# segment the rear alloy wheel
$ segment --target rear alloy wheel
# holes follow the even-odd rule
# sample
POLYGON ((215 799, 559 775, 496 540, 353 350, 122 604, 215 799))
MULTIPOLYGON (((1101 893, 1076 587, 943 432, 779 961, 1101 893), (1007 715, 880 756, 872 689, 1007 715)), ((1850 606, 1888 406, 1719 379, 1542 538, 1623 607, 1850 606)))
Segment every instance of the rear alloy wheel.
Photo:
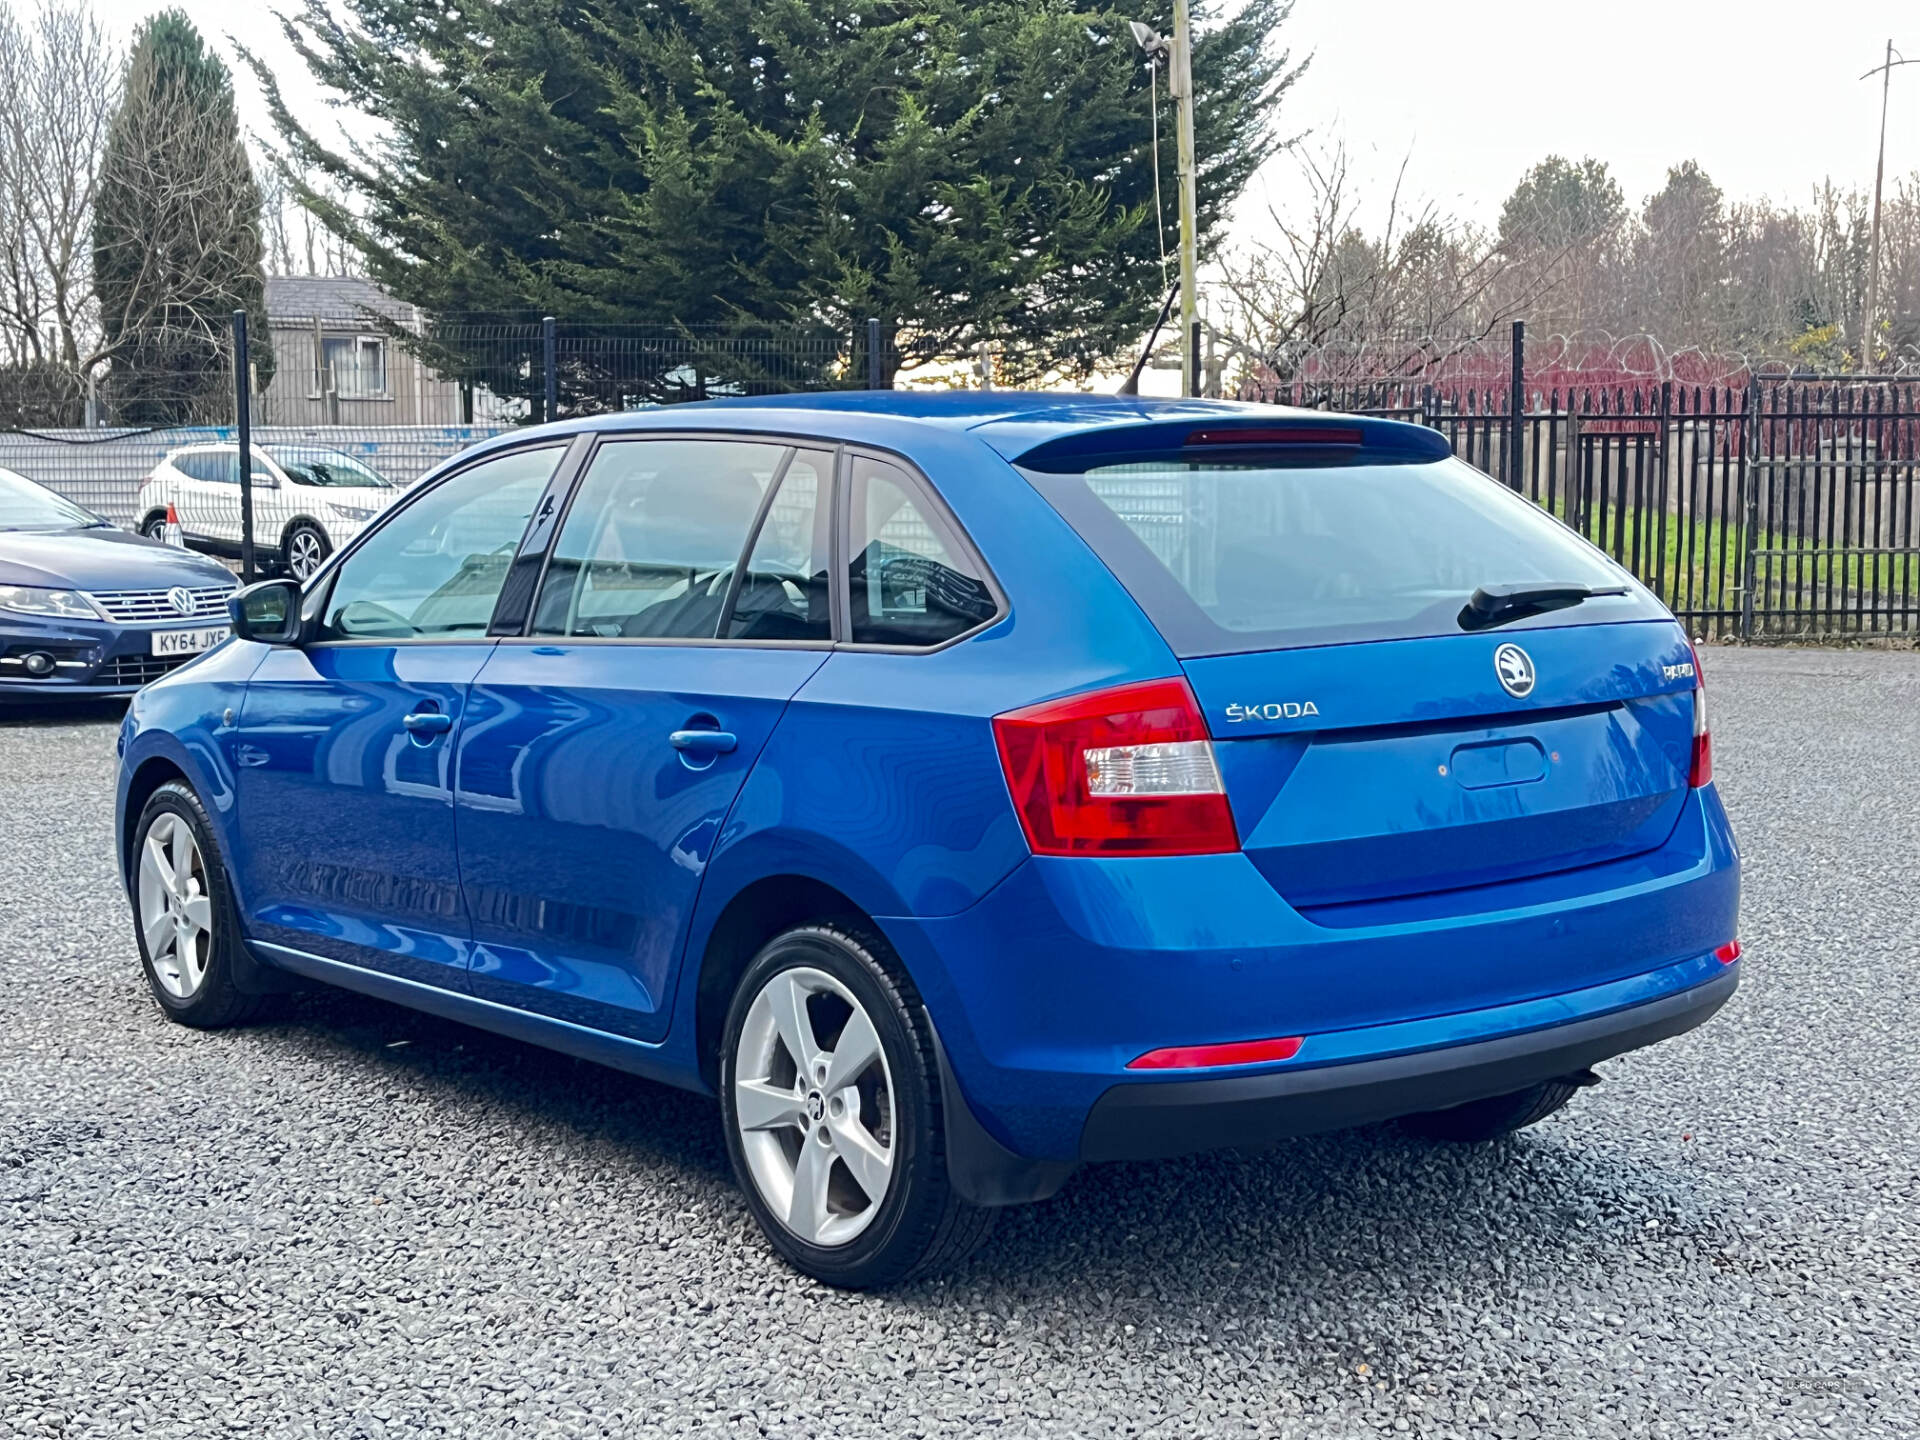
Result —
POLYGON ((131 862, 131 886, 138 946, 151 990, 170 1018, 200 1028, 216 1028, 243 1022, 257 1011, 259 1002, 234 985, 235 949, 240 943, 227 880, 204 810, 193 790, 178 782, 162 785, 150 798, 139 819, 131 862))
POLYGON ((317 571, 330 553, 331 547, 326 535, 312 522, 301 521, 288 531, 283 543, 283 563, 291 578, 303 583, 317 571))
POLYGON ((1540 1122, 1563 1107, 1581 1087, 1575 1080, 1554 1080, 1506 1095, 1496 1096, 1443 1110, 1405 1116, 1398 1122, 1405 1131, 1425 1139, 1468 1143, 1490 1141, 1540 1122))
POLYGON ((891 1075, 873 1023, 849 989, 824 971, 799 966, 774 974, 755 996, 745 1017, 733 1080, 734 1121, 755 1187, 785 1228, 811 1246, 844 1246, 868 1228, 886 1198, 894 1171, 896 1102, 891 1075), (830 1049, 817 1038, 811 1015, 816 998, 841 1016, 830 1049))
POLYGON ((948 1182, 942 1145, 941 1094, 930 1034, 919 1001, 884 941, 866 931, 821 926, 789 931, 762 950, 735 990, 721 1058, 722 1108, 729 1154, 754 1216, 773 1247, 796 1268, 828 1284, 851 1288, 881 1286, 958 1260, 985 1238, 993 1216, 960 1200, 948 1182))

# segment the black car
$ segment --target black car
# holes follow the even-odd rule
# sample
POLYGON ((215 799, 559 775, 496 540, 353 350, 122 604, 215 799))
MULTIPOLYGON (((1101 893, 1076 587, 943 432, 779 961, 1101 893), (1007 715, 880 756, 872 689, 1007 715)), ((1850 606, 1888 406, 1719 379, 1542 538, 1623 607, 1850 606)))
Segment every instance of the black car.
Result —
POLYGON ((217 562, 125 531, 17 473, 0 468, 0 701, 125 696, 227 638, 227 598, 235 586, 234 576, 217 562))

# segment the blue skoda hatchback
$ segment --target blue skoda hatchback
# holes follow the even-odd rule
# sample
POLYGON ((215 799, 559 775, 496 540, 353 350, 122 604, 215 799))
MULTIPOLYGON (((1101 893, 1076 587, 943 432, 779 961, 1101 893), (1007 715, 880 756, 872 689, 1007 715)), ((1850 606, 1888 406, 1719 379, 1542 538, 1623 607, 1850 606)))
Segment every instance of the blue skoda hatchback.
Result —
POLYGON ((1736 986, 1738 855, 1715 789, 1700 674, 1686 634, 1650 592, 1556 521, 1454 458, 1435 432, 1396 423, 1223 403, 1029 395, 870 394, 722 403, 584 420, 499 438, 432 474, 306 583, 268 581, 235 597, 233 640, 140 693, 121 732, 119 852, 150 987, 167 1015, 192 1026, 230 1025, 300 978, 344 986, 714 1095, 746 1202, 778 1253, 833 1285, 881 1285, 964 1254, 998 1207, 1051 1195, 1079 1164, 1186 1153, 1395 1118, 1430 1137, 1480 1141, 1541 1120, 1595 1078, 1590 1066, 1705 1021, 1736 986))

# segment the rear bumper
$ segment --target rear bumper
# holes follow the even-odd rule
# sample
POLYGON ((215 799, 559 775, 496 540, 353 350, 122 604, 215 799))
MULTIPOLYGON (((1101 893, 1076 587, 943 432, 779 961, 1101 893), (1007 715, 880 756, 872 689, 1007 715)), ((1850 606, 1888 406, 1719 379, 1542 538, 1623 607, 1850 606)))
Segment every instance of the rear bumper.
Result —
MULTIPOLYGON (((1030 859, 977 904, 952 917, 879 920, 905 962, 941 1035, 957 1089, 985 1131, 1012 1156, 1077 1163, 1095 1107, 1155 1108, 1152 1098, 1108 1099, 1109 1093, 1320 1072, 1345 1078, 1298 1082, 1305 1089, 1366 1088, 1360 1064, 1386 1063, 1398 1075, 1402 1059, 1597 1020, 1715 981, 1723 972, 1710 952, 1736 936, 1740 862, 1712 787, 1693 792, 1669 843, 1643 856, 1462 896, 1363 926, 1320 925, 1292 909, 1242 854, 1134 860, 1030 859), (1150 1049, 1305 1036, 1292 1061, 1226 1071, 1130 1071, 1127 1065, 1150 1049)), ((1188 1150, 1257 1139, 1234 1130, 1231 1107, 1188 1150)), ((1416 1096, 1411 1104, 1369 1102, 1363 1118, 1462 1102, 1416 1096)), ((1304 1129, 1351 1123, 1300 1120, 1304 1129)), ((1093 1154, 1111 1148, 1096 1132, 1093 1154)), ((1591 1063, 1575 1058, 1559 1074, 1591 1063)))
POLYGON ((1345 1064, 1167 1084, 1124 1084, 1111 1088, 1093 1105, 1080 1141, 1080 1159, 1087 1161, 1151 1159, 1222 1147, 1258 1145, 1289 1137, 1371 1123, 1411 1113, 1440 1110, 1577 1073, 1596 1063, 1686 1032, 1708 1019, 1731 997, 1738 983, 1737 965, 1708 980, 1679 992, 1599 1016, 1482 1041, 1345 1064))

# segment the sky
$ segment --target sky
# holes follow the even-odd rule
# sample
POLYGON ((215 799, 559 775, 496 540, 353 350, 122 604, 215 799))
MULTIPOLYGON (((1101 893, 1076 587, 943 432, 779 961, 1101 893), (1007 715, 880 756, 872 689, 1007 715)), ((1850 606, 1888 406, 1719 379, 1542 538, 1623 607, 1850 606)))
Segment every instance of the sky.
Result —
MULTIPOLYGON (((1689 157, 1699 162, 1732 200, 1761 197, 1801 203, 1825 176, 1844 186, 1870 187, 1879 114, 1879 83, 1857 78, 1881 60, 1888 39, 1920 59, 1920 5, 1913 0, 1831 0, 1819 5, 1763 0, 1615 0, 1584 6, 1546 0, 1298 0, 1284 37, 1297 58, 1311 54, 1311 65, 1282 108, 1281 129, 1310 145, 1345 144, 1354 180, 1382 202, 1405 159, 1407 195, 1487 224, 1525 170, 1549 153, 1603 158, 1634 205, 1660 186, 1668 166, 1689 157)), ((321 119, 321 98, 283 42, 269 5, 252 0, 94 0, 101 16, 124 38, 142 16, 175 2, 224 47, 230 35, 269 60, 297 111, 321 119)), ((1888 125, 1888 177, 1920 171, 1920 64, 1895 71, 1888 125)), ((1236 235, 1253 240, 1272 227, 1264 209, 1293 202, 1300 192, 1297 162, 1282 155, 1257 177, 1235 216, 1236 235)), ((267 120, 249 76, 237 74, 246 119, 263 131, 267 120)))
MULTIPOLYGON (((1818 5, 1761 0, 1620 0, 1582 5, 1538 0, 1297 0, 1287 43, 1312 63, 1283 106, 1283 130, 1311 132, 1308 145, 1344 141, 1354 180, 1384 198, 1403 159, 1407 162, 1406 192, 1487 225, 1524 172, 1548 154, 1603 159, 1634 206, 1661 186, 1670 165, 1694 158, 1732 199, 1770 198, 1801 204, 1823 178, 1864 189, 1871 187, 1880 105, 1880 81, 1857 78, 1882 61, 1887 40, 1920 60, 1920 5, 1913 0, 1830 0, 1818 5)), ((1920 171, 1920 64, 1894 71, 1887 133, 1888 177, 1920 171)), ((1298 194, 1297 162, 1281 156, 1258 177, 1237 218, 1242 233, 1259 234, 1265 205, 1298 194)))

